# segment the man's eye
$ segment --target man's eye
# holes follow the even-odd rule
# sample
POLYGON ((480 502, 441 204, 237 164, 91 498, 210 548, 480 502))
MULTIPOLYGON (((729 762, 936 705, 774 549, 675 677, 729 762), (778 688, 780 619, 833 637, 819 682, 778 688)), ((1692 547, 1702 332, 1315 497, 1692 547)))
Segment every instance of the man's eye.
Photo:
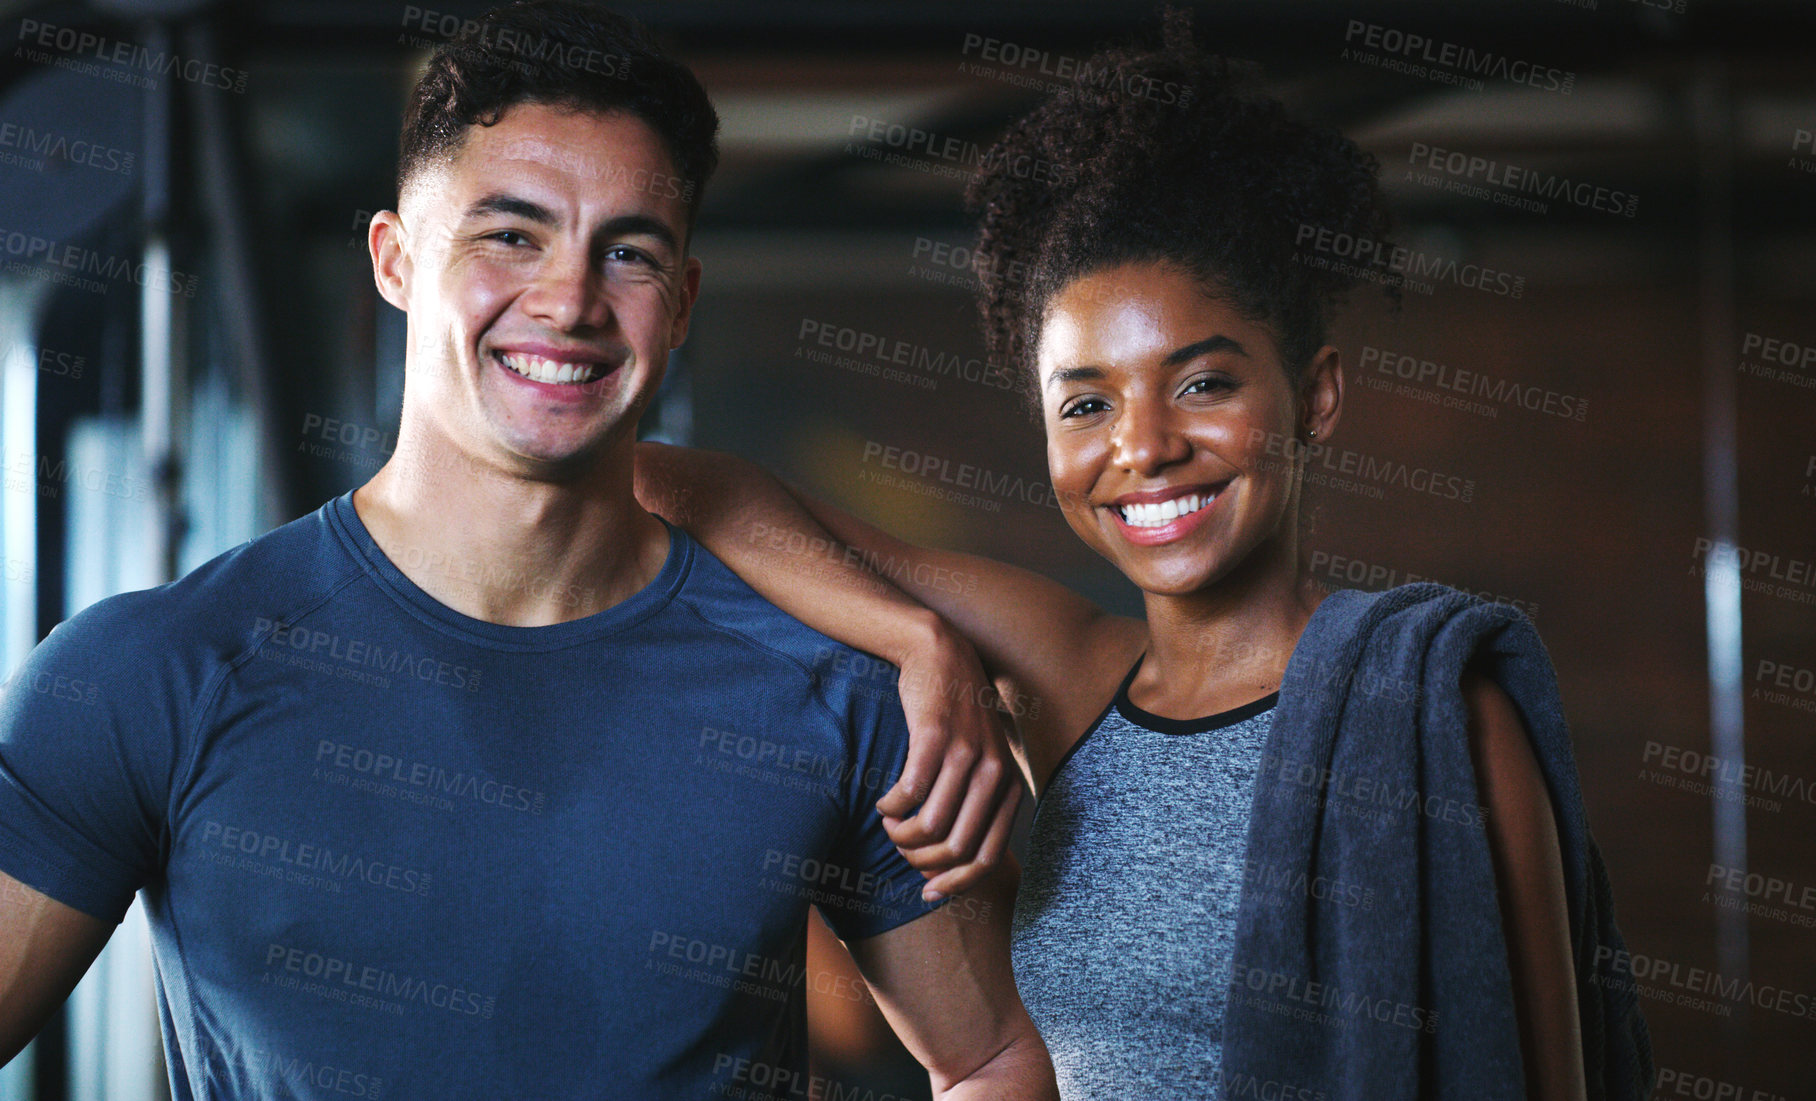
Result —
POLYGON ((610 247, 605 253, 606 259, 617 262, 624 262, 642 264, 648 266, 654 266, 654 260, 646 254, 632 247, 619 245, 610 247))
POLYGON ((1197 393, 1208 393, 1231 389, 1233 385, 1229 379, 1214 375, 1198 377, 1192 380, 1183 388, 1182 394, 1197 393))
POLYGON ((1107 403, 1097 398, 1083 398, 1065 408, 1059 413, 1062 419, 1092 414, 1108 408, 1107 403))
POLYGON ((527 237, 518 231, 508 230, 502 230, 487 235, 487 239, 494 240, 506 245, 514 245, 527 243, 527 237))

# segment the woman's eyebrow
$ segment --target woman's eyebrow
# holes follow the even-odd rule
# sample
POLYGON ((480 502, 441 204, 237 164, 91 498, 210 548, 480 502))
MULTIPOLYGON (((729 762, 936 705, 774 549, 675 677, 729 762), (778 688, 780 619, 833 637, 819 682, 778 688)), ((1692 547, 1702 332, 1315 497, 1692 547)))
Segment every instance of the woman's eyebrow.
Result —
POLYGON ((1105 373, 1099 368, 1091 365, 1056 369, 1047 380, 1047 386, 1075 381, 1086 381, 1102 379, 1105 373))
POLYGON ((1164 361, 1165 366, 1176 366, 1204 355, 1220 352, 1229 351, 1246 357, 1246 351, 1240 343, 1231 338, 1221 335, 1216 335, 1177 349, 1169 354, 1164 361))

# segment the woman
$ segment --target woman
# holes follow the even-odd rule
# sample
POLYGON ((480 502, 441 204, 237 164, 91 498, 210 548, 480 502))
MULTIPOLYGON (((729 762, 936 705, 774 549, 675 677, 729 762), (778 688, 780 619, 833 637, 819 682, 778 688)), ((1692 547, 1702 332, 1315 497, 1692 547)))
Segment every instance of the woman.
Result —
MULTIPOLYGON (((1246 91, 1223 60, 1197 52, 1177 20, 1160 51, 1109 51, 1004 135, 968 196, 982 214, 979 260, 989 347, 1019 367, 1044 424, 1051 480, 1070 528, 1143 591, 1144 618, 1113 617, 1045 578, 1001 563, 910 545, 820 502, 796 496, 747 464, 652 448, 638 459, 649 485, 688 485, 692 507, 676 519, 790 612, 841 640, 887 655, 913 653, 927 626, 851 580, 847 546, 967 638, 1016 714, 1017 756, 1039 800, 1015 922, 1016 979, 1069 1097, 1643 1097, 1650 1082, 1649 1051, 1629 986, 1599 984, 1589 962, 1621 947, 1607 913, 1606 880, 1587 834, 1549 664, 1518 614, 1430 585, 1381 594, 1323 593, 1304 570, 1298 519, 1305 452, 1335 434, 1343 411, 1343 365, 1325 336, 1329 314, 1355 279, 1297 243, 1322 231, 1379 240, 1388 227, 1372 160, 1339 134, 1293 121, 1279 104, 1246 91), (785 530, 822 549, 804 585, 800 557, 764 551, 785 530), (1016 174, 1032 159, 1067 171, 1016 174)), ((1007 818, 955 830, 1001 845, 1007 818)), ((913 818, 889 823, 905 847, 928 840, 913 818)), ((672 490, 651 506, 674 514, 672 490)))

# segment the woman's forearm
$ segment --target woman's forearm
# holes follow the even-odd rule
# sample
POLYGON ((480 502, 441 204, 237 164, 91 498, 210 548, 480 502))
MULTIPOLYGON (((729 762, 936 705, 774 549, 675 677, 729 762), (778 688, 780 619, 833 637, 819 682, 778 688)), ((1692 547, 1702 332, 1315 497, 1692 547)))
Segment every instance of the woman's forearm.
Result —
POLYGON ((864 556, 836 539, 773 475, 733 455, 641 442, 636 455, 636 495, 644 507, 684 529, 764 597, 784 611, 822 633, 900 665, 936 645, 951 631, 939 615, 866 567, 864 556))
POLYGON ((1476 768, 1484 824, 1495 874, 1526 1079, 1526 1096, 1533 1101, 1583 1101, 1587 1094, 1563 866, 1552 803, 1525 726, 1511 699, 1491 678, 1471 671, 1461 684, 1469 715, 1469 749, 1476 768))

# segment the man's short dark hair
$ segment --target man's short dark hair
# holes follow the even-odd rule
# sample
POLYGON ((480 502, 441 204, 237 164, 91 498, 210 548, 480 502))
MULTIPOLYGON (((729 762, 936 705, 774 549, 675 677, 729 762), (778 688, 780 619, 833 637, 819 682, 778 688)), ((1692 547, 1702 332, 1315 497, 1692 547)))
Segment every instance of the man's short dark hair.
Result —
POLYGON ((452 157, 460 148, 471 125, 494 126, 508 109, 521 103, 536 103, 600 113, 625 112, 642 120, 661 137, 679 176, 690 229, 707 183, 717 164, 718 117, 704 89, 690 69, 666 56, 645 27, 631 19, 578 0, 519 0, 464 24, 455 38, 437 48, 412 92, 402 128, 397 182, 400 196, 411 179, 429 164, 452 157))

